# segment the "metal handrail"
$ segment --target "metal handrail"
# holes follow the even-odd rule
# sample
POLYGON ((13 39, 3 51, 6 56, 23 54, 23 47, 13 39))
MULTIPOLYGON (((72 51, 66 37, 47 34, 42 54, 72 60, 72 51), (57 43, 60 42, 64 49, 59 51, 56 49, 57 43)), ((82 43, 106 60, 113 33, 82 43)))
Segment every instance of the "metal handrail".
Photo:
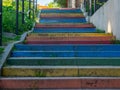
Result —
POLYGON ((97 1, 99 2, 107 2, 108 0, 84 0, 84 5, 87 10, 88 13, 90 16, 93 14, 102 6, 102 5, 97 4, 97 1), (94 9, 93 8, 94 7, 94 9), (94 4, 93 3, 94 3, 94 4), (94 10, 94 11, 93 11, 94 10))

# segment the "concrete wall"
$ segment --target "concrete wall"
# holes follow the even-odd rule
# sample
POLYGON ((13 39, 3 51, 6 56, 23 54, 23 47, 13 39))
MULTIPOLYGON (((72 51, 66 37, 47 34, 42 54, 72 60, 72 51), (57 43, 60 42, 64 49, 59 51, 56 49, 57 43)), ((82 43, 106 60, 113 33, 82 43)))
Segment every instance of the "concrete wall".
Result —
POLYGON ((80 8, 81 6, 81 2, 83 2, 83 0, 68 0, 68 7, 71 8, 80 8))
POLYGON ((68 7, 71 8, 75 8, 75 4, 76 2, 75 1, 77 0, 68 0, 68 7))
POLYGON ((98 10, 90 19, 91 22, 98 28, 106 31, 106 33, 113 33, 113 35, 115 35, 117 39, 119 39, 120 41, 120 0, 110 0, 106 3, 105 4, 105 5, 98 10))

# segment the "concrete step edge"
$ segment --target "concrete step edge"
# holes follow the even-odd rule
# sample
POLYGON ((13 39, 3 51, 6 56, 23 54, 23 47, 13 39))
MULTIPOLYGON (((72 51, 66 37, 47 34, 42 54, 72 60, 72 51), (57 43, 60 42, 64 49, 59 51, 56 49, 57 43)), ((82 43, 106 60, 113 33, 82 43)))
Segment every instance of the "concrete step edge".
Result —
POLYGON ((103 69, 120 69, 120 66, 6 66, 2 68, 10 68, 23 69, 40 69, 38 68, 43 69, 68 69, 72 68, 77 69, 100 69, 98 68, 103 69))

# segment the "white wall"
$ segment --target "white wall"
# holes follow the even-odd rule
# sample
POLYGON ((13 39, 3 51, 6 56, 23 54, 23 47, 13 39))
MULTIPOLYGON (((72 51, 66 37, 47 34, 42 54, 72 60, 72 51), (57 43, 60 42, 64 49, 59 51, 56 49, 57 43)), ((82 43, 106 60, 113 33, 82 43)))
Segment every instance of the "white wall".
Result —
POLYGON ((68 7, 71 8, 75 8, 75 0, 68 0, 68 7))
POLYGON ((106 33, 113 33, 113 35, 115 35, 117 39, 119 39, 120 41, 120 0, 110 0, 106 3, 105 4, 105 5, 98 10, 90 19, 91 22, 98 28, 106 31, 106 33))

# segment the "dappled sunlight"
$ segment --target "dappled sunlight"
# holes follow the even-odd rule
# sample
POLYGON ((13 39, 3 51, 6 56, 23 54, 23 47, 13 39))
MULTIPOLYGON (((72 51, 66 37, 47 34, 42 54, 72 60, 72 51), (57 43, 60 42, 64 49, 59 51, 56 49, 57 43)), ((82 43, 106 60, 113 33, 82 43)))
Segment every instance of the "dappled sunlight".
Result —
POLYGON ((108 21, 107 29, 107 33, 112 33, 112 28, 111 23, 112 22, 108 21))

